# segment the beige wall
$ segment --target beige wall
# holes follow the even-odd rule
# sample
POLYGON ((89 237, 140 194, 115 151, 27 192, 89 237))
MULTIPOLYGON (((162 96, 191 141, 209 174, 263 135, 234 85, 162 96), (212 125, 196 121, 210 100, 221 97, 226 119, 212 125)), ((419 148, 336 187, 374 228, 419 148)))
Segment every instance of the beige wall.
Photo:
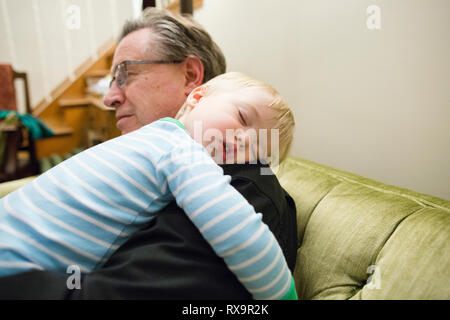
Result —
POLYGON ((240 70, 273 84, 285 97, 294 109, 297 125, 293 155, 352 172, 387 183, 450 199, 450 0, 278 0, 205 0, 203 8, 196 13, 195 18, 207 28, 225 52, 228 62, 228 71, 240 70), (381 30, 369 30, 365 22, 371 15, 365 11, 371 4, 380 7, 381 30))

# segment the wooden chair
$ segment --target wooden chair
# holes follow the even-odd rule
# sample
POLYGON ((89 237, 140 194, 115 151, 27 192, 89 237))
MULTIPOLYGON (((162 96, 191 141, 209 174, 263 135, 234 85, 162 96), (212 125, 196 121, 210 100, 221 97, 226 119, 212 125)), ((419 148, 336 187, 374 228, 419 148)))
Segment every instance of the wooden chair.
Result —
MULTIPOLYGON (((3 150, 0 150, 0 154, 2 161, 0 169, 0 182, 12 180, 38 174, 40 173, 39 164, 36 155, 36 149, 34 140, 30 136, 27 130, 21 123, 10 125, 0 125, 1 137, 4 141, 4 145, 3 150)), ((18 72, 13 69, 11 65, 7 64, 0 64, 0 97, 0 110, 7 110, 18 111, 15 90, 15 79, 19 79, 23 81, 24 85, 24 93, 25 97, 26 113, 31 114, 31 109, 27 76, 26 72, 18 72)))

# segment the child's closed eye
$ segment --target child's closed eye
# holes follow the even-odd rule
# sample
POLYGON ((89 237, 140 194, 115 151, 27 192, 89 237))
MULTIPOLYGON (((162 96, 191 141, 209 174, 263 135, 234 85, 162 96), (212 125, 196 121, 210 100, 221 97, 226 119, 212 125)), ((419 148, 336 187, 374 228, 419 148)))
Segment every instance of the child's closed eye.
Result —
POLYGON ((238 109, 238 111, 239 117, 241 122, 244 126, 247 125, 246 120, 242 113, 240 109, 238 109))

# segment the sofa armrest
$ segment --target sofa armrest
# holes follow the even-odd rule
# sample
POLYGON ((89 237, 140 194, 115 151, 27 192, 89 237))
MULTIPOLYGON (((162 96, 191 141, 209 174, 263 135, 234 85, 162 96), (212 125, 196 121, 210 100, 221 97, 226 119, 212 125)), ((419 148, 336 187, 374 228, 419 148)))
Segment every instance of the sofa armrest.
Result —
POLYGON ((16 180, 0 183, 0 198, 1 198, 21 187, 35 179, 38 176, 32 176, 30 177, 24 178, 16 180))

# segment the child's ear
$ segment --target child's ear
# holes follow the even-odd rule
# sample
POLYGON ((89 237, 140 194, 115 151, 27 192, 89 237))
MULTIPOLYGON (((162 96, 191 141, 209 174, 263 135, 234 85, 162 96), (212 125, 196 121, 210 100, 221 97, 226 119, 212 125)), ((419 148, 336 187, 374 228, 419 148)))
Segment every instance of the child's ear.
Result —
POLYGON ((205 92, 205 87, 203 86, 199 86, 192 91, 187 98, 187 105, 192 109, 196 107, 200 101, 204 96, 205 92))

